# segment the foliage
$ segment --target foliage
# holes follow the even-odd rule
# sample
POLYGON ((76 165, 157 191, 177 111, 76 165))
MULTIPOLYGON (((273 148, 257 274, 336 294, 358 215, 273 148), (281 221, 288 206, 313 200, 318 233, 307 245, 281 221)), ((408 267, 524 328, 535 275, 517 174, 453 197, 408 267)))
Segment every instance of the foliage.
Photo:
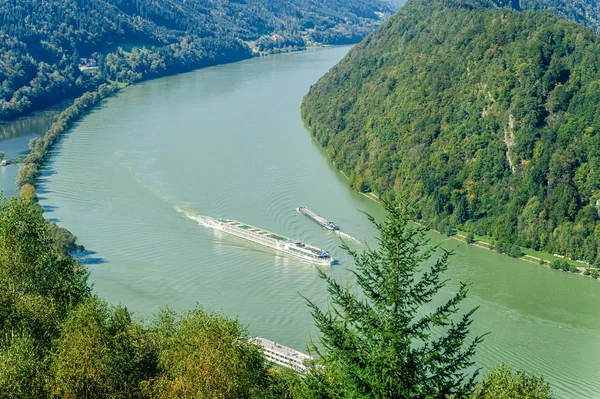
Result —
MULTIPOLYGON (((355 276, 365 296, 359 296, 327 278, 335 307, 324 313, 311 303, 315 319, 323 332, 323 367, 317 365, 308 376, 302 377, 290 370, 267 368, 259 347, 251 343, 247 330, 236 321, 198 307, 180 316, 169 310, 162 311, 150 326, 142 325, 123 305, 110 306, 90 293, 86 271, 73 259, 55 248, 50 232, 36 201, 14 197, 0 200, 0 398, 20 399, 75 398, 178 398, 182 397, 283 399, 321 397, 417 397, 469 393, 474 383, 466 374, 478 337, 463 349, 473 310, 460 318, 455 317, 460 302, 467 293, 464 284, 455 296, 432 311, 427 310, 431 299, 444 284, 440 274, 447 268, 449 252, 445 252, 427 271, 419 268, 438 248, 424 245, 424 230, 408 224, 406 210, 388 207, 391 218, 378 226, 381 232, 381 249, 360 254, 350 251, 358 266, 355 276)), ((504 367, 489 374, 475 390, 476 398, 500 397, 499 391, 517 397, 515 393, 548 393, 542 379, 518 372, 515 376, 504 367)))
POLYGON ((308 398, 305 384, 303 384, 303 380, 297 372, 288 368, 279 367, 279 368, 272 367, 268 369, 268 387, 263 393, 262 399, 283 399, 308 398))
POLYGON ((34 186, 30 184, 24 184, 19 192, 19 196, 21 200, 26 201, 32 201, 37 202, 38 200, 37 192, 34 186))
POLYGON ((384 1, 344 0, 298 0, 293 2, 278 0, 208 0, 204 1, 164 0, 159 2, 147 0, 7 0, 0 3, 0 120, 17 116, 55 103, 63 99, 78 97, 109 81, 130 82, 186 71, 196 68, 244 59, 252 56, 252 46, 263 52, 276 52, 283 48, 292 49, 304 48, 308 43, 319 42, 329 43, 356 42, 380 23, 380 16, 389 14, 391 7, 384 1), (85 65, 81 58, 97 60, 97 68, 79 68, 85 65), (276 35, 280 40, 270 40, 276 35))
POLYGON ((452 298, 431 310, 432 301, 445 282, 441 275, 447 270, 450 253, 436 246, 427 246, 424 228, 414 226, 408 222, 409 213, 406 207, 396 207, 385 201, 388 219, 380 224, 369 218, 379 231, 379 248, 359 253, 344 246, 354 260, 356 267, 352 272, 361 291, 356 292, 348 286, 343 286, 320 271, 321 277, 326 280, 332 306, 327 310, 322 310, 312 302, 308 301, 316 324, 321 333, 321 349, 314 346, 323 367, 314 367, 306 378, 311 397, 378 398, 399 398, 463 396, 472 392, 477 371, 469 377, 466 369, 473 365, 472 356, 483 337, 475 337, 468 345, 466 342, 474 309, 457 318, 458 306, 467 295, 467 285, 463 283, 452 298), (431 266, 423 267, 436 251, 442 251, 441 255, 431 266))
POLYGON ((54 250, 52 241, 47 232, 47 225, 36 204, 13 197, 9 200, 0 197, 0 303, 0 337, 8 344, 17 336, 35 337, 46 344, 58 327, 57 323, 66 315, 67 311, 88 295, 87 274, 73 258, 63 256, 54 250))
POLYGON ((545 382, 541 376, 533 375, 528 374, 521 370, 514 372, 509 366, 502 364, 488 372, 484 378, 478 385, 472 399, 511 399, 516 398, 539 399, 549 399, 553 398, 550 392, 549 385, 545 382))
POLYGON ((20 398, 44 397, 48 360, 48 354, 52 345, 52 341, 59 333, 62 321, 67 317, 69 311, 75 307, 88 296, 90 291, 87 285, 87 273, 75 260, 55 251, 52 239, 48 234, 47 223, 42 216, 39 206, 35 202, 14 197, 8 199, 0 196, 0 387, 1 397, 20 398))
POLYGON ((133 323, 127 309, 120 306, 110 310, 105 302, 95 297, 90 297, 69 314, 68 318, 62 323, 60 335, 55 343, 49 373, 51 377, 50 395, 63 398, 89 398, 93 397, 130 398, 142 397, 141 390, 141 382, 156 373, 156 360, 152 357, 147 340, 139 326, 133 323))
POLYGON ((558 259, 553 261, 552 260, 551 267, 554 269, 561 270, 567 272, 578 273, 579 271, 577 268, 565 260, 558 259))
POLYGON ((531 10, 548 11, 558 16, 572 20, 581 23, 597 32, 600 30, 600 11, 598 8, 598 3, 594 1, 576 0, 479 0, 474 0, 474 2, 478 2, 483 6, 509 7, 518 10, 531 10))
POLYGON ((363 182, 381 197, 389 199, 406 196, 418 203, 418 216, 444 234, 455 228, 506 243, 503 252, 510 252, 511 245, 556 253, 592 263, 600 253, 600 116, 597 106, 600 83, 600 37, 582 26, 547 13, 482 7, 462 1, 415 1, 410 1, 376 31, 351 50, 346 57, 311 88, 302 105, 302 116, 331 159, 349 178, 350 183, 363 182))
POLYGON ((154 328, 154 336, 158 346, 158 355, 160 375, 148 385, 149 389, 156 397, 165 398, 197 397, 208 398, 247 398, 256 397, 265 387, 268 381, 262 353, 258 346, 250 342, 250 337, 237 321, 229 319, 221 315, 207 312, 198 306, 178 321, 175 315, 167 310, 161 313, 154 328))
POLYGON ((475 242, 475 238, 473 234, 474 233, 467 233, 466 237, 465 238, 466 243, 471 244, 475 242))

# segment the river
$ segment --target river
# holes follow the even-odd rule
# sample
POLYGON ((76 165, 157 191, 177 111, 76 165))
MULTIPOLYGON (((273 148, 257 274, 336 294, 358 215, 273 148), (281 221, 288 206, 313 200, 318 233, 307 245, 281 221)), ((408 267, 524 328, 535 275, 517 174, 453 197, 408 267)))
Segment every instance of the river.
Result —
MULTIPOLYGON (((6 159, 15 159, 27 155, 29 149, 28 145, 30 140, 42 136, 50 127, 57 118, 61 111, 69 105, 69 100, 42 111, 34 112, 27 116, 13 120, 0 122, 0 152, 3 152, 6 159)), ((5 167, 0 166, 0 190, 7 196, 11 195, 15 192, 16 186, 15 182, 20 165, 16 164, 11 164, 5 167)))
MULTIPOLYGON (((339 280, 347 279, 351 259, 339 249, 340 238, 359 248, 376 233, 360 210, 382 217, 381 207, 351 189, 304 127, 299 114, 300 101, 310 86, 347 52, 347 46, 255 59, 137 84, 108 100, 83 118, 57 146, 40 182, 39 195, 48 217, 71 230, 90 251, 86 256, 95 291, 112 303, 121 302, 141 317, 148 317, 166 305, 178 311, 200 305, 238 317, 253 333, 305 351, 309 337, 317 334, 303 296, 325 305, 327 292, 314 267, 297 260, 280 256, 237 238, 221 235, 204 226, 208 217, 233 218, 331 250, 341 265, 322 269, 339 280), (294 210, 304 204, 340 224, 344 235, 326 231, 294 210)), ((480 305, 471 329, 476 333, 491 332, 477 351, 476 364, 487 369, 503 361, 516 367, 542 373, 560 398, 600 398, 600 283, 503 256, 432 234, 432 242, 444 241, 444 247, 457 249, 447 276, 452 279, 441 294, 448 298, 461 280, 473 282, 464 310, 480 305)))

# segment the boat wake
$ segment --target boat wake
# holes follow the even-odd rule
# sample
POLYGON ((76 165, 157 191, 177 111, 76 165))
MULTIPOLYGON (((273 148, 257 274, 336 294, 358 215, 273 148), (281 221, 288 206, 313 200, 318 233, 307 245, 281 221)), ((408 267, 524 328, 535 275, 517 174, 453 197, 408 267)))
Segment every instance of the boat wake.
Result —
POLYGON ((194 213, 190 211, 179 207, 175 207, 176 211, 182 214, 188 219, 196 222, 203 227, 212 228, 216 225, 216 221, 214 218, 204 215, 194 213))
POLYGON ((360 243, 362 242, 358 239, 350 235, 339 230, 335 230, 335 232, 339 235, 341 239, 347 239, 357 242, 355 243, 360 243))

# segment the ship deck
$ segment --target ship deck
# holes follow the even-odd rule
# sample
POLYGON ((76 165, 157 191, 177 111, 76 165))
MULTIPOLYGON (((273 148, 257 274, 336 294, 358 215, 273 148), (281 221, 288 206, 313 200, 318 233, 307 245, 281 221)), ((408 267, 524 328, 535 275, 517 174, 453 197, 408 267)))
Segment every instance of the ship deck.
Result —
POLYGON ((256 337, 253 342, 261 346, 262 346, 265 357, 272 362, 280 365, 298 370, 306 370, 306 366, 305 362, 313 359, 311 356, 269 340, 264 338, 256 337))
MULTIPOLYGON (((298 252, 303 253, 307 256, 311 256, 307 254, 315 255, 323 260, 330 258, 334 261, 329 252, 319 248, 297 240, 293 240, 287 237, 279 235, 263 229, 258 228, 254 226, 233 220, 221 219, 217 221, 238 229, 271 238, 288 244, 290 249, 293 248, 298 252)), ((245 238, 253 241, 253 239, 245 238)))
POLYGON ((278 240, 286 242, 291 242, 292 240, 290 238, 276 234, 266 230, 262 229, 246 224, 233 220, 219 219, 220 222, 227 223, 228 225, 259 234, 278 240))

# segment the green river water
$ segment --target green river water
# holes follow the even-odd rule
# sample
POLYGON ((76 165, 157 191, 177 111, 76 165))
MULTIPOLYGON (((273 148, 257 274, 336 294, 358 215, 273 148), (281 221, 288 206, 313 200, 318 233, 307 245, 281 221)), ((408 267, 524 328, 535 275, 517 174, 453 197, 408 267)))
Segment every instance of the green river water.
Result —
MULTIPOLYGON (((44 111, 35 112, 25 117, 10 121, 0 122, 0 152, 4 152, 5 159, 16 159, 26 155, 28 151, 28 144, 31 139, 42 136, 57 118, 61 110, 67 107, 66 102, 44 111)), ((16 188, 15 181, 18 171, 20 165, 12 164, 4 167, 0 166, 0 191, 2 191, 8 196, 13 194, 16 188)))
MULTIPOLYGON (((323 268, 338 279, 345 279, 352 263, 339 248, 340 238, 359 247, 375 233, 360 210, 382 217, 381 207, 351 189, 304 127, 299 114, 299 105, 308 88, 347 52, 347 46, 251 60, 138 84, 111 98, 82 119, 56 148, 38 189, 47 216, 75 233, 90 252, 86 257, 96 292, 112 303, 122 302, 142 317, 148 317, 166 305, 181 311, 199 304, 237 317, 256 334, 305 351, 310 336, 317 336, 307 306, 298 293, 325 305, 326 291, 313 266, 263 249, 251 243, 219 234, 205 226, 208 218, 226 217, 239 220, 331 250, 341 265, 323 268), (303 204, 341 225, 344 234, 330 233, 294 210, 303 204)), ((476 365, 487 368, 502 362, 544 374, 559 398, 600 398, 600 283, 503 256, 431 234, 433 243, 444 239, 444 247, 457 249, 448 276, 452 279, 441 295, 448 298, 462 280, 474 283, 462 308, 466 310, 480 304, 472 329, 476 333, 492 332, 477 351, 476 365)))

